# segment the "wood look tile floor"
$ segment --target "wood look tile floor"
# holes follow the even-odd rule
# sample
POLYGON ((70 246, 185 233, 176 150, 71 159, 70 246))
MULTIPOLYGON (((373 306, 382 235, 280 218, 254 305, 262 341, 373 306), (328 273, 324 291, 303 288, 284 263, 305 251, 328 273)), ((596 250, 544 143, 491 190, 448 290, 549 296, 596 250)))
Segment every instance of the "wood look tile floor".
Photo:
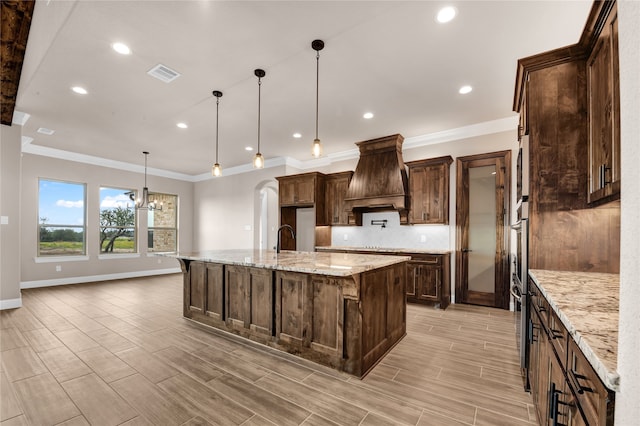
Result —
POLYGON ((22 292, 23 308, 0 312, 0 421, 2 425, 396 425, 537 425, 530 395, 523 391, 519 373, 513 312, 465 305, 452 305, 445 311, 413 304, 407 306, 407 336, 362 380, 272 350, 244 343, 205 329, 182 318, 182 275, 164 276, 26 290, 22 292))

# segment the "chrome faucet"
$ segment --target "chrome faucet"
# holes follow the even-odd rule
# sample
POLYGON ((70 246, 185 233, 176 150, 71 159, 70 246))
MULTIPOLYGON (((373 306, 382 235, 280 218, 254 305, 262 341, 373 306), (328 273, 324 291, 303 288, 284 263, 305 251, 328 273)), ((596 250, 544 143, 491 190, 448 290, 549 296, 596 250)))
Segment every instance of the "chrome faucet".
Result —
POLYGON ((295 234, 293 229, 291 225, 285 224, 281 226, 280 226, 277 231, 277 239, 276 252, 280 254, 281 248, 281 231, 286 228, 290 231, 292 238, 295 239, 295 234))

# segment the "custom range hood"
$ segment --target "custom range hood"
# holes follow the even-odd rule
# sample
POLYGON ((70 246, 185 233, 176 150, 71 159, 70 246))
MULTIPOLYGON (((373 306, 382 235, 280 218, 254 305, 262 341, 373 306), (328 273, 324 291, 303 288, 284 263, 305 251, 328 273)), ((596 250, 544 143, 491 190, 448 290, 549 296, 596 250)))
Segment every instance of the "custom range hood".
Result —
POLYGON ((402 135, 397 134, 357 143, 360 151, 360 157, 353 176, 350 182, 345 199, 345 209, 355 213, 396 210, 400 212, 401 220, 407 217, 407 211, 409 207, 407 174, 402 156, 402 144, 404 139, 402 135))

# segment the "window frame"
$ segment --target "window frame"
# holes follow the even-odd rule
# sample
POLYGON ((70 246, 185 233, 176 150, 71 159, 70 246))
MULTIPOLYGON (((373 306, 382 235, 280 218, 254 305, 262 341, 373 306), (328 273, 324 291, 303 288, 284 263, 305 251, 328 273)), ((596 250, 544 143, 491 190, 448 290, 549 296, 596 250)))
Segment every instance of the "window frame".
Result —
POLYGON ((149 254, 163 253, 178 252, 179 231, 178 227, 179 219, 179 197, 177 194, 163 193, 155 191, 157 192, 149 192, 149 199, 154 199, 154 196, 164 196, 175 197, 175 206, 174 225, 173 227, 161 226, 149 226, 149 216, 147 211, 146 249, 149 254), (149 247, 149 237, 154 230, 173 230, 175 233, 175 247, 171 250, 154 250, 153 246, 149 247))
POLYGON ((132 189, 110 186, 100 185, 99 189, 98 206, 98 255, 100 259, 115 257, 139 257, 139 246, 138 241, 139 233, 138 210, 135 203, 136 190, 132 189), (125 195, 134 194, 134 200, 131 200, 132 207, 134 215, 134 222, 132 226, 119 226, 117 225, 105 227, 108 228, 120 228, 133 229, 133 238, 134 244, 133 251, 123 252, 104 252, 102 247, 101 238, 103 226, 101 222, 102 210, 102 189, 121 191, 125 195))
POLYGON ((37 200, 38 204, 37 227, 37 238, 36 259, 52 259, 59 258, 72 260, 77 259, 82 260, 87 258, 87 224, 88 218, 87 213, 87 184, 84 182, 80 182, 42 177, 38 177, 38 183, 37 200), (41 197, 41 185, 42 181, 63 184, 76 185, 82 187, 83 199, 82 197, 83 206, 82 204, 83 214, 82 212, 83 221, 83 225, 63 224, 42 224, 40 220, 42 216, 40 211, 41 197), (41 231, 43 227, 46 228, 71 229, 82 229, 82 253, 68 253, 42 254, 41 249, 41 231))

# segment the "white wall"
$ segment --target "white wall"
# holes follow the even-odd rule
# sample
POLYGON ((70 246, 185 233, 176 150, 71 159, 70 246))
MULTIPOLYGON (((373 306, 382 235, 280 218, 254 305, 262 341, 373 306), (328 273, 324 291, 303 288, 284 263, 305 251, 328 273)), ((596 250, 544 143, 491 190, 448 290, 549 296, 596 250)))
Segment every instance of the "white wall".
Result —
POLYGON ((0 215, 3 219, 0 229, 0 309, 9 309, 21 306, 20 281, 20 198, 20 162, 21 140, 21 126, 11 126, 1 125, 0 141, 0 215))
MULTIPOLYGON (((193 248, 197 251, 219 249, 244 249, 258 247, 258 233, 260 196, 258 191, 266 185, 278 186, 275 177, 296 173, 295 169, 289 173, 284 165, 232 175, 226 175, 216 178, 212 178, 194 183, 194 214, 193 218, 194 234, 193 248)), ((271 229, 279 222, 277 201, 267 203, 269 211, 268 228, 268 245, 275 241, 275 229, 271 229)))
POLYGON ((640 365, 638 358, 640 350, 640 228, 638 221, 640 206, 640 113, 640 24, 640 1, 619 1, 618 6, 619 26, 621 114, 622 187, 621 206, 621 256, 618 358, 618 372, 620 376, 620 390, 616 396, 615 424, 623 426, 637 424, 640 417, 640 365))
MULTIPOLYGON (((72 283, 174 272, 179 271, 179 265, 175 259, 151 257, 147 255, 146 230, 146 215, 139 216, 138 231, 138 257, 124 258, 115 255, 107 258, 99 259, 99 190, 101 186, 141 189, 144 183, 144 178, 142 174, 82 163, 23 153, 22 160, 21 219, 20 233, 21 249, 21 284, 23 288, 72 283), (68 261, 62 257, 57 257, 62 261, 41 263, 36 262, 38 243, 38 178, 45 178, 86 184, 87 216, 87 225, 86 245, 88 260, 68 261), (60 266, 61 271, 56 271, 56 266, 60 266)), ((178 245, 180 250, 188 251, 192 249, 193 184, 189 182, 148 175, 148 185, 151 191, 178 195, 178 245)))

